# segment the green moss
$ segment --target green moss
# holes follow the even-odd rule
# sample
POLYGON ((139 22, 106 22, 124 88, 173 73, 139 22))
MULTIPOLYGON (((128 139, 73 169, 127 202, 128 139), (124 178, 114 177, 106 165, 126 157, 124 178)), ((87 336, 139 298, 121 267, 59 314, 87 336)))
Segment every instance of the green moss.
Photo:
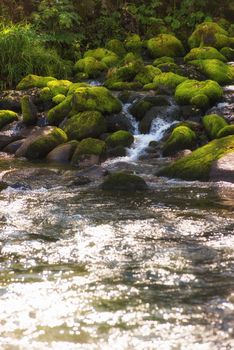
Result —
POLYGON ((59 94, 61 94, 66 95, 69 89, 69 88, 72 84, 73 83, 67 80, 57 80, 55 81, 51 81, 47 83, 47 87, 49 87, 52 93, 52 95, 53 97, 59 94))
POLYGON ((205 22, 198 25, 195 30, 189 38, 188 42, 191 48, 199 47, 204 46, 210 46, 219 49, 225 46, 229 46, 230 40, 228 36, 228 32, 217 24, 218 23, 210 22, 205 22))
POLYGON ((68 96, 73 94, 76 90, 82 87, 90 87, 92 86, 87 83, 83 82, 81 83, 73 83, 69 88, 67 96, 68 94, 68 96))
POLYGON ((162 73, 156 76, 155 77, 153 81, 155 88, 162 87, 168 88, 171 89, 175 89, 177 86, 178 85, 188 79, 186 77, 170 72, 165 72, 167 73, 162 73))
POLYGON ((30 96, 26 96, 26 95, 21 98, 21 107, 23 118, 23 122, 28 125, 32 125, 36 123, 37 119, 37 110, 35 106, 31 100, 30 96))
POLYGON ((47 154, 60 144, 63 143, 67 142, 67 136, 64 131, 58 128, 55 128, 47 135, 39 137, 35 140, 29 145, 25 154, 26 158, 31 159, 41 159, 45 158, 47 154))
POLYGON ((209 99, 205 94, 199 93, 201 94, 198 94, 192 97, 190 102, 192 102, 190 103, 198 108, 205 110, 209 107, 209 99))
POLYGON ((113 148, 118 146, 129 147, 130 147, 133 142, 134 142, 134 138, 132 134, 130 132, 122 130, 121 130, 114 132, 114 133, 107 137, 106 142, 108 146, 108 147, 113 148))
POLYGON ((131 108, 131 114, 138 120, 142 120, 148 110, 149 110, 153 107, 153 103, 149 101, 145 100, 140 100, 140 101, 134 104, 131 108))
POLYGON ((216 59, 208 59, 204 60, 195 60, 190 62, 190 65, 191 64, 197 68, 204 74, 209 78, 219 83, 220 84, 231 84, 234 80, 234 67, 233 67, 222 62, 216 59))
POLYGON ((228 61, 233 61, 234 59, 234 49, 229 47, 223 47, 220 51, 220 53, 224 56, 225 56, 228 61))
POLYGON ((158 68, 163 72, 172 72, 176 74, 180 74, 181 70, 179 66, 177 64, 173 63, 163 63, 165 64, 161 64, 156 67, 158 68))
POLYGON ((136 53, 130 52, 128 52, 124 57, 122 61, 122 65, 124 65, 134 62, 138 61, 137 62, 141 63, 141 67, 143 63, 143 62, 142 58, 136 53))
POLYGON ((226 57, 221 54, 218 50, 212 47, 201 47, 197 48, 193 48, 184 58, 184 59, 186 62, 194 60, 213 59, 217 59, 221 61, 226 62, 226 57))
POLYGON ((82 112, 77 114, 72 117, 65 123, 64 128, 65 131, 70 139, 82 140, 83 139, 89 137, 99 137, 101 134, 106 132, 106 122, 104 118, 100 112, 96 111, 85 111, 87 112, 82 112))
POLYGON ((210 114, 212 115, 207 115, 203 117, 202 122, 205 129, 210 139, 214 139, 218 137, 218 134, 221 129, 228 125, 224 118, 220 116, 215 114, 210 114))
POLYGON ((143 46, 143 44, 139 35, 136 34, 132 34, 127 37, 125 41, 125 46, 128 52, 129 51, 137 53, 140 53, 143 46))
POLYGON ((103 71, 107 70, 107 66, 103 63, 100 61, 99 61, 93 57, 85 57, 85 58, 78 60, 75 65, 75 70, 82 73, 86 74, 87 77, 94 78, 98 77, 103 71))
POLYGON ((50 125, 54 125, 58 126, 69 114, 69 113, 71 110, 71 106, 72 96, 68 96, 60 103, 48 111, 47 116, 48 121, 50 125))
POLYGON ((109 55, 113 55, 113 52, 107 49, 103 48, 96 48, 98 49, 89 50, 84 54, 84 58, 89 57, 95 58, 96 60, 100 61, 105 57, 109 55))
POLYGON ((119 58, 116 54, 112 53, 113 54, 108 55, 101 60, 101 62, 109 68, 110 67, 116 66, 119 62, 120 59, 119 58))
POLYGON ((219 131, 217 134, 217 138, 220 138, 225 137, 229 135, 234 135, 234 124, 232 125, 227 125, 225 126, 220 130, 219 131))
POLYGON ((188 149, 192 149, 195 147, 196 143, 197 137, 194 131, 192 131, 189 127, 185 126, 177 126, 172 132, 170 136, 166 142, 163 147, 163 156, 169 156, 174 154, 181 150, 188 149))
POLYGON ((141 177, 123 172, 119 172, 111 174, 104 180, 104 181, 101 187, 103 190, 114 191, 121 191, 132 192, 140 190, 145 190, 148 188, 146 182, 141 177))
POLYGON ((169 34, 161 34, 159 35, 149 40, 148 39, 147 47, 152 57, 154 58, 166 56, 169 57, 175 57, 182 56, 184 53, 184 49, 182 44, 181 41, 174 36, 169 34))
POLYGON ((98 139, 92 138, 86 138, 81 141, 78 145, 74 153, 71 161, 72 165, 77 166, 78 166, 87 158, 92 155, 97 156, 99 161, 104 157, 106 150, 106 145, 104 141, 98 139))
POLYGON ((199 95, 201 96, 204 95, 208 98, 210 104, 211 103, 218 101, 223 95, 223 91, 221 87, 220 87, 218 83, 211 80, 202 81, 192 80, 186 80, 177 86, 175 93, 175 98, 178 103, 183 105, 190 104, 191 104, 195 97, 199 95))
POLYGON ((172 57, 163 56, 163 57, 158 58, 154 60, 153 65, 156 67, 162 64, 171 63, 175 63, 174 60, 174 58, 172 57))
POLYGON ((44 77, 31 74, 29 74, 21 80, 18 84, 16 88, 18 90, 25 90, 36 87, 41 88, 46 87, 49 81, 56 81, 56 78, 52 77, 44 77))
POLYGON ((214 161, 220 158, 227 153, 234 152, 234 136, 232 135, 220 139, 216 139, 204 146, 199 148, 191 153, 191 154, 183 158, 178 160, 172 164, 161 170, 158 175, 176 178, 180 178, 186 180, 202 180, 206 181, 209 180, 209 175, 212 164, 214 161))
POLYGON ((55 95, 52 99, 52 100, 55 104, 59 104, 65 100, 66 98, 66 96, 62 94, 59 94, 55 95))
POLYGON ((39 98, 41 102, 46 102, 51 100, 53 96, 52 97, 52 93, 51 90, 47 87, 45 87, 40 90, 39 98))
POLYGON ((113 52, 120 57, 123 57, 126 53, 126 51, 123 44, 120 40, 116 39, 112 39, 107 42, 106 47, 107 49, 113 52))
POLYGON ((112 96, 110 92, 104 87, 81 87, 76 90, 73 96, 72 103, 73 110, 78 112, 90 110, 96 110, 102 113, 106 114, 113 113, 118 113, 121 111, 122 107, 121 103, 116 97, 112 96))
POLYGON ((146 65, 146 66, 142 68, 140 72, 135 76, 135 81, 136 81, 143 85, 147 84, 153 81, 153 80, 155 76, 160 74, 161 72, 161 70, 151 65, 146 65))
POLYGON ((138 82, 129 82, 117 81, 110 79, 105 81, 105 85, 108 89, 115 90, 137 90, 142 88, 142 84, 141 84, 138 82))
POLYGON ((12 123, 14 121, 18 120, 18 117, 16 113, 12 111, 8 110, 0 110, 0 130, 6 125, 12 123))

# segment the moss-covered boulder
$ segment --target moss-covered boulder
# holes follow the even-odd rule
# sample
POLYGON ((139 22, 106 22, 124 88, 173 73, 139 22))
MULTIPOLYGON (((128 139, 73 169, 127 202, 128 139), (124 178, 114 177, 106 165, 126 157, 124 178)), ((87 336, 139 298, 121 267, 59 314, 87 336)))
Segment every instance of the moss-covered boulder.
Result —
POLYGON ((228 36, 228 32, 217 24, 218 23, 210 22, 204 22, 200 24, 199 24, 189 38, 188 42, 190 47, 193 48, 197 47, 206 46, 214 47, 218 49, 220 49, 223 47, 231 45, 233 43, 233 39, 228 36))
POLYGON ((143 46, 143 43, 139 35, 135 34, 132 34, 127 37, 124 43, 126 48, 128 52, 129 51, 136 53, 140 53, 143 46))
POLYGON ((141 177, 124 172, 118 172, 116 173, 110 174, 104 181, 101 186, 102 190, 113 191, 117 191, 132 192, 146 190, 148 187, 145 181, 141 177))
POLYGON ((184 58, 184 59, 186 62, 194 60, 213 59, 217 59, 221 61, 226 62, 227 60, 225 56, 216 49, 212 47, 201 47, 197 48, 193 48, 184 58))
POLYGON ((58 126, 69 114, 71 110, 72 95, 67 97, 63 100, 63 101, 48 111, 47 116, 48 123, 51 125, 55 125, 58 126))
POLYGON ((65 164, 69 163, 78 145, 78 141, 74 140, 71 141, 66 143, 61 144, 56 147, 50 152, 48 154, 46 157, 46 160, 51 163, 54 163, 65 164))
POLYGON ((217 138, 221 138, 229 135, 234 135, 234 124, 230 125, 228 125, 224 126, 222 129, 221 128, 217 134, 217 138))
POLYGON ((214 139, 218 137, 218 134, 221 129, 228 125, 225 119, 222 117, 216 114, 210 114, 212 115, 207 115, 202 118, 202 123, 210 139, 214 139))
POLYGON ((29 96, 26 95, 21 98, 21 107, 23 118, 24 123, 28 125, 32 125, 36 123, 37 121, 37 109, 30 96, 29 96))
POLYGON ((66 96, 62 94, 58 94, 56 95, 52 98, 52 101, 57 105, 63 102, 66 98, 66 96))
POLYGON ((184 49, 182 44, 181 41, 174 36, 170 34, 161 34, 147 41, 147 47, 152 57, 155 58, 166 56, 169 57, 176 57, 183 56, 184 52, 184 49))
POLYGON ((154 66, 156 67, 162 64, 175 63, 175 61, 173 57, 163 56, 164 57, 160 57, 154 60, 153 65, 154 66))
POLYGON ((61 94, 66 95, 69 89, 69 88, 72 84, 72 82, 68 80, 57 80, 53 81, 49 81, 47 84, 47 86, 51 91, 53 97, 59 94, 61 94))
POLYGON ((18 120, 18 116, 17 113, 14 112, 9 110, 0 110, 0 130, 6 125, 12 123, 14 121, 18 120))
POLYGON ((189 127, 185 126, 179 126, 174 129, 169 137, 165 143, 163 147, 163 156, 169 156, 173 155, 182 150, 187 149, 192 149, 196 146, 197 137, 194 131, 192 131, 189 127))
POLYGON ((57 80, 56 78, 52 77, 47 77, 39 76, 31 74, 23 78, 18 84, 16 88, 18 90, 25 90, 36 87, 41 88, 46 87, 48 83, 48 82, 57 80))
POLYGON ((120 57, 123 57, 126 53, 126 52, 125 48, 123 44, 120 40, 116 39, 110 39, 106 44, 106 48, 111 51, 113 52, 120 57))
POLYGON ((98 139, 92 138, 86 138, 81 141, 78 145, 76 149, 72 158, 71 162, 73 166, 86 167, 88 167, 99 163, 104 159, 106 150, 106 145, 104 141, 98 139))
POLYGON ((175 92, 175 98, 178 103, 183 105, 190 104, 200 108, 207 108, 211 104, 221 99, 223 95, 223 91, 221 87, 220 87, 218 83, 211 80, 202 81, 192 80, 186 80, 178 85, 175 92))
POLYGON ((126 147, 130 147, 133 142, 134 142, 134 138, 132 134, 129 132, 124 130, 120 130, 115 132, 114 133, 107 137, 107 139, 105 140, 108 147, 110 148, 114 148, 119 146, 126 147))
POLYGON ((50 88, 48 88, 47 86, 45 87, 40 90, 39 97, 39 101, 42 102, 47 102, 52 100, 53 96, 51 91, 50 88))
POLYGON ((134 80, 137 82, 138 82, 143 85, 147 84, 152 82, 155 77, 156 76, 160 74, 161 74, 161 70, 158 68, 151 65, 146 65, 144 68, 143 66, 139 73, 135 76, 134 80))
POLYGON ((76 89, 73 95, 72 100, 72 105, 73 111, 78 112, 93 110, 96 110, 104 114, 119 113, 122 108, 121 102, 115 97, 104 87, 99 87, 93 86, 95 87, 83 87, 76 89))
POLYGON ((117 64, 119 60, 119 59, 118 55, 114 53, 114 52, 104 48, 99 48, 92 50, 88 50, 84 55, 84 59, 88 57, 90 57, 95 59, 98 61, 99 61, 107 67, 111 67, 117 64))
POLYGON ((95 78, 101 75, 107 68, 106 64, 105 64, 93 57, 86 57, 77 61, 75 65, 75 69, 77 72, 84 73, 83 78, 95 78))
POLYGON ((142 88, 142 84, 138 82, 135 81, 131 82, 121 81, 117 81, 110 79, 105 82, 105 85, 108 89, 113 90, 138 90, 142 88))
POLYGON ((199 148, 194 151, 189 155, 183 158, 176 161, 172 164, 159 171, 158 175, 187 180, 199 180, 208 181, 210 177, 210 172, 213 162, 217 160, 226 154, 234 152, 234 136, 232 135, 226 137, 214 140, 204 146, 199 148))
POLYGON ((156 76, 155 77, 153 81, 154 87, 157 88, 165 88, 173 90, 180 84, 186 80, 188 78, 174 73, 172 72, 165 72, 167 73, 162 73, 156 76))
POLYGON ((228 65, 219 60, 215 59, 207 59, 203 60, 194 60, 189 63, 197 68, 210 79, 211 79, 217 82, 222 85, 225 84, 230 84, 234 82, 234 67, 230 65, 228 65))
POLYGON ((85 138, 92 137, 98 137, 103 133, 105 133, 107 128, 105 119, 101 113, 97 111, 86 111, 77 114, 68 119, 63 128, 67 135, 70 140, 81 140, 85 138))
POLYGON ((133 116, 138 120, 142 120, 146 113, 154 106, 170 106, 169 98, 167 96, 161 95, 157 95, 155 96, 146 96, 143 98, 135 102, 131 105, 130 111, 133 116))
POLYGON ((64 131, 58 128, 49 126, 42 128, 36 129, 33 133, 29 135, 21 146, 16 152, 16 156, 21 157, 25 157, 32 160, 37 159, 41 159, 45 158, 48 153, 53 149, 60 144, 67 142, 67 136, 64 131))
POLYGON ((226 47, 225 47, 221 49, 220 52, 227 60, 228 61, 233 61, 234 59, 234 48, 226 47))

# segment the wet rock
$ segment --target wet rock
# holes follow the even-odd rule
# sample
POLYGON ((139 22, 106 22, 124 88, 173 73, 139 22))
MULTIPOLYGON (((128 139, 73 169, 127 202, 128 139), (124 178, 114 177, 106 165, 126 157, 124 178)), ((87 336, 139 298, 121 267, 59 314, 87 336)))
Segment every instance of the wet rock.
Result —
POLYGON ((81 141, 78 145, 74 153, 72 158, 71 163, 74 166, 85 167, 89 167, 96 164, 99 164, 104 157, 106 152, 106 143, 103 141, 98 139, 90 138, 86 138, 81 141))
POLYGON ((21 140, 17 140, 8 144, 7 146, 3 148, 3 152, 9 153, 11 154, 15 154, 17 150, 21 147, 25 140, 26 139, 19 139, 21 140))
POLYGON ((212 165, 210 173, 210 180, 215 181, 224 181, 234 183, 234 152, 227 154, 222 157, 214 162, 212 165))
POLYGON ((127 116, 122 113, 117 115, 112 115, 106 116, 107 131, 108 130, 110 132, 114 132, 119 130, 123 130, 130 131, 132 127, 132 126, 127 116))
POLYGON ((78 141, 72 140, 74 141, 67 142, 69 143, 62 144, 56 147, 47 155, 46 159, 48 162, 64 164, 69 163, 71 159, 78 144, 78 141))
POLYGON ((115 191, 134 192, 140 190, 145 190, 148 188, 146 182, 141 177, 124 172, 117 172, 119 173, 114 173, 109 175, 104 181, 101 186, 101 189, 111 191, 115 191))

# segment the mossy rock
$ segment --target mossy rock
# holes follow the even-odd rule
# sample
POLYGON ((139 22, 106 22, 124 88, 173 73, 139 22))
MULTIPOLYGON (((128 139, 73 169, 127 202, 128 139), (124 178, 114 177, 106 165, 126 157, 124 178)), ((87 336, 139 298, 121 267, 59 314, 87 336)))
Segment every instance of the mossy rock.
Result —
POLYGON ((226 62, 227 61, 226 57, 215 48, 211 47, 201 47, 197 48, 193 48, 184 58, 184 59, 186 62, 194 60, 213 59, 217 59, 221 61, 226 62))
POLYGON ((81 140, 85 138, 92 137, 99 137, 102 133, 106 132, 107 127, 105 119, 101 113, 97 111, 86 111, 77 114, 70 118, 65 124, 63 128, 67 135, 68 135, 69 139, 81 140))
POLYGON ((101 75, 107 68, 106 64, 102 63, 103 62, 99 61, 93 57, 85 57, 85 58, 78 60, 75 65, 75 69, 77 72, 81 72, 85 74, 85 77, 94 78, 95 78, 101 75))
POLYGON ((63 164, 65 164, 69 163, 77 147, 78 143, 78 141, 74 140, 71 141, 66 143, 61 144, 56 147, 50 152, 48 153, 46 158, 47 162, 63 164))
POLYGON ((223 90, 217 82, 210 80, 203 81, 191 80, 186 80, 178 85, 175 92, 175 98, 178 103, 184 105, 193 104, 196 106, 201 107, 202 101, 204 102, 204 108, 207 107, 207 98, 210 105, 211 104, 221 99, 223 95, 223 90))
POLYGON ((177 153, 178 152, 185 149, 192 149, 196 146, 197 137, 194 131, 192 131, 189 127, 185 126, 177 126, 172 132, 170 136, 166 142, 163 147, 163 156, 170 156, 177 153))
POLYGON ((165 72, 167 73, 162 73, 156 76, 155 77, 153 81, 155 88, 157 88, 161 87, 170 89, 174 90, 177 86, 186 80, 188 78, 171 72, 165 72))
POLYGON ((197 68, 210 79, 211 79, 217 82, 222 85, 225 84, 230 84, 234 82, 234 67, 231 66, 226 64, 219 60, 215 59, 207 59, 203 60, 194 60, 189 63, 197 68))
POLYGON ((225 56, 228 61, 233 61, 234 59, 234 49, 229 47, 225 47, 221 49, 220 52, 223 56, 225 56))
POLYGON ((112 53, 113 54, 108 55, 101 60, 101 62, 107 66, 108 68, 113 67, 117 65, 119 63, 120 59, 116 54, 112 53))
POLYGON ((189 46, 192 48, 204 46, 214 47, 215 48, 220 49, 223 47, 228 46, 232 43, 232 39, 228 37, 228 32, 217 24, 218 23, 210 22, 204 22, 200 24, 199 24, 191 35, 188 40, 189 46))
POLYGON ((69 88, 72 84, 72 82, 68 80, 58 80, 54 81, 49 81, 47 84, 47 86, 51 91, 53 97, 59 94, 61 94, 66 95, 69 89, 69 88))
POLYGON ((147 47, 152 57, 155 58, 166 56, 169 57, 174 57, 183 56, 184 52, 184 49, 182 44, 181 41, 174 36, 170 34, 161 34, 147 41, 147 47))
POLYGON ((175 63, 175 61, 173 57, 172 57, 162 56, 164 57, 160 57, 154 60, 153 62, 153 66, 157 67, 158 66, 162 64, 175 63))
POLYGON ((107 42, 106 47, 107 49, 113 52, 120 57, 123 57, 126 53, 126 52, 125 48, 123 44, 120 40, 116 39, 112 39, 107 42))
POLYGON ((167 97, 162 95, 157 95, 155 96, 147 96, 142 99, 138 101, 131 105, 130 112, 138 121, 142 120, 146 113, 154 106, 168 106, 171 104, 170 103, 167 97))
POLYGON ((143 65, 143 59, 136 53, 132 52, 128 52, 124 57, 121 62, 122 65, 124 65, 128 64, 132 62, 136 62, 136 61, 142 64, 140 65, 143 65))
POLYGON ((63 102, 66 98, 66 96, 62 94, 58 94, 52 98, 52 101, 57 105, 63 102))
POLYGON ((174 163, 166 167, 159 171, 158 175, 163 176, 174 178, 178 178, 186 180, 195 180, 208 181, 210 177, 210 172, 213 162, 217 160, 226 154, 234 151, 234 136, 230 135, 219 139, 214 140, 204 146, 197 149, 187 156, 174 162, 174 163))
POLYGON ((161 74, 161 70, 156 67, 155 67, 151 65, 146 65, 146 66, 142 68, 140 72, 136 75, 134 80, 138 82, 143 85, 147 84, 153 81, 153 80, 157 75, 161 74))
POLYGON ((172 72, 176 74, 180 74, 181 70, 181 68, 175 63, 163 63, 165 64, 161 64, 156 67, 158 68, 163 72, 172 72))
POLYGON ((55 125, 58 126, 69 114, 71 110, 72 94, 71 96, 67 96, 63 101, 48 111, 47 116, 48 123, 51 125, 55 125))
POLYGON ((39 98, 40 102, 47 102, 52 100, 53 96, 51 90, 47 87, 45 87, 41 89, 39 94, 39 98))
POLYGON ((218 135, 219 131, 228 125, 228 124, 224 118, 216 114, 213 114, 209 115, 203 116, 202 123, 210 139, 214 139, 218 137, 218 135))
POLYGON ((232 125, 227 125, 225 126, 220 130, 219 131, 217 134, 217 138, 220 138, 225 137, 229 135, 234 135, 234 124, 232 125))
POLYGON ((43 136, 41 137, 36 140, 29 146, 25 155, 27 159, 40 159, 44 158, 47 154, 59 144, 67 142, 67 136, 64 132, 64 131, 58 128, 56 128, 49 134, 51 135, 43 136))
POLYGON ((129 132, 124 130, 120 130, 115 132, 106 138, 106 143, 109 148, 113 148, 118 146, 129 147, 130 147, 133 142, 134 142, 134 138, 132 134, 129 132))
POLYGON ((13 122, 14 121, 18 120, 18 116, 17 113, 14 112, 9 110, 0 110, 0 130, 5 126, 13 122))
POLYGON ((96 60, 100 61, 105 57, 110 55, 114 55, 112 54, 115 53, 105 48, 97 48, 95 49, 86 51, 84 55, 84 58, 89 57, 95 58, 96 60))
POLYGON ((98 139, 92 138, 86 138, 81 141, 78 145, 73 155, 71 162, 71 165, 84 167, 89 166, 100 163, 102 159, 104 159, 106 151, 106 145, 104 141, 98 139))
POLYGON ((29 96, 26 95, 21 98, 21 107, 23 118, 23 122, 28 125, 32 125, 36 124, 37 120, 37 109, 32 100, 30 96, 29 96))
POLYGON ((72 95, 73 95, 76 90, 82 87, 91 87, 91 85, 87 83, 83 82, 79 82, 81 83, 73 83, 69 88, 67 96, 72 95))
POLYGON ((125 90, 129 91, 130 90, 138 90, 142 88, 142 84, 138 82, 131 82, 121 81, 117 81, 110 79, 108 80, 106 80, 105 85, 108 89, 113 90, 118 90, 120 91, 125 90))
POLYGON ((73 95, 72 100, 72 105, 73 111, 78 112, 86 111, 91 110, 95 110, 100 112, 104 114, 119 113, 122 108, 121 102, 115 97, 104 87, 99 87, 93 86, 95 87, 83 87, 76 89, 73 95))
POLYGON ((143 45, 143 43, 139 35, 135 34, 132 34, 127 37, 124 43, 127 50, 132 52, 140 54, 139 53, 141 52, 143 45))
POLYGON ((25 90, 36 87, 41 88, 46 87, 49 81, 56 81, 57 79, 53 77, 46 77, 29 74, 21 80, 18 84, 16 88, 18 90, 25 90))
POLYGON ((111 174, 104 180, 104 181, 101 186, 101 189, 109 191, 120 191, 129 192, 142 191, 148 189, 148 187, 145 181, 141 177, 124 172, 119 172, 111 174))
POLYGON ((145 69, 144 66, 143 62, 140 60, 136 60, 131 62, 125 64, 125 65, 118 68, 113 69, 109 71, 108 72, 107 78, 110 79, 117 81, 121 81, 132 82, 138 73, 144 70, 145 69))

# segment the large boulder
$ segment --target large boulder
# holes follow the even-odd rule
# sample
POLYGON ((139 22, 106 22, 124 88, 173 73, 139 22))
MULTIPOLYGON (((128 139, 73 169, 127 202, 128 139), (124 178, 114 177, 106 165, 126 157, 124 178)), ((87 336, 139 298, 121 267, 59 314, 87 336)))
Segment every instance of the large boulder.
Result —
POLYGON ((72 82, 68 80, 52 80, 54 81, 49 81, 47 84, 47 86, 50 90, 53 97, 59 94, 61 94, 66 95, 69 89, 72 84, 72 82))
POLYGON ((193 48, 184 58, 184 59, 186 62, 194 60, 213 59, 217 59, 221 61, 226 62, 227 61, 226 57, 222 54, 216 49, 212 47, 200 47, 198 48, 193 48))
POLYGON ((92 138, 86 138, 81 141, 78 145, 73 155, 71 162, 73 166, 84 167, 89 167, 93 165, 98 164, 104 159, 106 150, 106 145, 104 141, 98 139, 92 138))
POLYGON ((12 123, 14 121, 18 120, 18 116, 17 113, 14 112, 9 110, 0 110, 0 130, 5 126, 8 124, 12 123))
POLYGON ((106 64, 105 64, 93 57, 86 57, 77 61, 75 65, 75 70, 79 73, 83 73, 83 76, 79 75, 79 77, 84 78, 95 78, 101 75, 107 68, 106 64))
POLYGON ((182 150, 189 149, 194 149, 195 145, 196 145, 197 137, 194 131, 192 131, 189 127, 185 126, 177 126, 172 132, 169 137, 166 141, 163 147, 163 156, 169 156, 173 155, 182 150))
MULTIPOLYGON (((202 123, 206 131, 206 132, 211 140, 219 137, 218 136, 218 135, 221 130, 222 129, 228 125, 228 124, 224 118, 216 114, 210 114, 212 115, 207 115, 202 118, 202 123)), ((228 135, 223 135, 226 136, 228 135)))
POLYGON ((148 188, 146 182, 141 177, 124 172, 118 172, 116 173, 110 174, 104 181, 100 187, 104 190, 113 191, 117 191, 132 192, 145 190, 148 188))
POLYGON ((66 143, 61 144, 56 147, 50 152, 48 154, 46 158, 47 161, 51 163, 54 163, 65 164, 69 163, 71 159, 78 144, 78 141, 74 140, 71 141, 66 143))
POLYGON ((170 34, 161 34, 147 41, 147 47, 152 57, 155 58, 166 56, 169 57, 174 57, 183 56, 184 52, 184 49, 182 44, 181 41, 174 36, 170 34))
POLYGON ((210 178, 210 173, 212 165, 215 161, 227 154, 234 152, 234 136, 232 135, 226 137, 214 140, 204 146, 199 148, 194 151, 189 155, 183 158, 178 160, 166 167, 159 171, 158 175, 187 180, 195 180, 208 181, 210 178))
POLYGON ((69 119, 68 119, 63 128, 67 135, 70 140, 74 139, 77 140, 81 140, 85 138, 92 137, 99 137, 101 134, 106 132, 106 128, 107 128, 105 119, 101 113, 97 111, 87 111, 76 114, 69 119))
POLYGON ((176 74, 172 72, 165 72, 167 73, 162 73, 156 76, 155 77, 153 81, 154 87, 157 88, 164 88, 172 90, 174 90, 178 85, 188 79, 186 77, 176 74))
POLYGON ((47 126, 47 127, 35 129, 25 140, 21 146, 16 152, 16 157, 25 157, 32 160, 37 159, 41 159, 45 158, 47 154, 60 144, 67 142, 67 136, 64 131, 60 129, 55 127, 47 126))
POLYGON ((215 181, 224 181, 234 183, 234 152, 226 154, 219 159, 213 162, 210 172, 210 180, 215 181))
POLYGON ((56 78, 48 76, 48 77, 39 76, 31 74, 23 78, 18 84, 16 88, 18 90, 28 90, 28 89, 36 87, 41 88, 46 87, 48 82, 52 81, 57 80, 56 78))

